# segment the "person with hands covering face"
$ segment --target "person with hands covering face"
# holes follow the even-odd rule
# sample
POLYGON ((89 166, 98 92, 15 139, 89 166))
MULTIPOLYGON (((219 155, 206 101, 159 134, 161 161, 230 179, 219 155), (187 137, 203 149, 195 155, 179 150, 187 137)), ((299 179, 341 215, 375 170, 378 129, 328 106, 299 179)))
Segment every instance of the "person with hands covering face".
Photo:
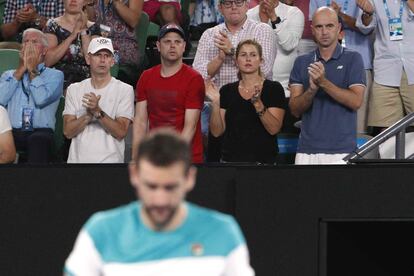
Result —
POLYGON ((235 57, 239 72, 239 81, 225 85, 219 91, 216 85, 210 80, 206 80, 206 94, 212 103, 212 112, 210 118, 210 131, 216 137, 223 135, 221 162, 248 162, 270 164, 276 163, 277 149, 276 135, 281 129, 286 106, 283 89, 280 83, 264 79, 259 67, 263 61, 261 45, 253 40, 246 40, 239 43, 237 47, 235 57))
POLYGON ((356 110, 361 106, 366 82, 362 58, 360 54, 342 47, 338 42, 338 38, 340 31, 340 24, 336 13, 331 7, 321 7, 315 13, 312 20, 312 31, 318 48, 306 55, 301 56, 296 59, 290 78, 290 87, 291 95, 289 103, 292 114, 297 117, 302 116, 302 124, 295 164, 325 164, 341 162, 342 158, 351 152, 356 148, 356 110))
POLYGON ((133 118, 134 112, 134 102, 133 87, 110 76, 110 69, 114 64, 114 52, 111 40, 103 37, 99 37, 91 40, 88 49, 88 54, 85 61, 90 65, 91 78, 85 80, 81 82, 72 84, 68 87, 63 115, 64 115, 64 134, 68 139, 72 139, 69 151, 68 163, 124 163, 125 138, 129 125, 133 118))
POLYGON ((20 52, 20 63, 17 69, 4 72, 0 80, 0 105, 7 107, 11 123, 14 140, 17 150, 21 152, 25 152, 27 156, 27 162, 32 163, 48 163, 51 159, 49 155, 53 139, 53 133, 55 128, 56 116, 56 112, 60 98, 62 94, 63 78, 63 73, 57 70, 46 67, 43 61, 44 57, 47 52, 47 41, 45 35, 37 29, 29 28, 23 34, 22 50, 20 52))
POLYGON ((3 24, 1 29, 3 38, 6 40, 12 40, 18 33, 20 35, 17 40, 21 42, 21 35, 24 30, 28 28, 35 28, 41 30, 45 27, 46 23, 49 18, 54 18, 62 15, 64 11, 64 7, 63 0, 44 0, 40 1, 20 0, 7 0, 4 12, 3 24))

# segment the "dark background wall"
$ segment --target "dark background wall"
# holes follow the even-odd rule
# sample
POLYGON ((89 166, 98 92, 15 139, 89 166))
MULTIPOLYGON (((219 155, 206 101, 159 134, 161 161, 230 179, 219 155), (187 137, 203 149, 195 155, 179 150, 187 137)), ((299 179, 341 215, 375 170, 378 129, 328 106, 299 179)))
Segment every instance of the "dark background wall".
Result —
MULTIPOLYGON (((386 275, 396 275, 395 271, 411 273, 414 267, 401 249, 414 244, 410 229, 414 229, 414 165, 408 164, 390 165, 373 165, 331 166, 225 167, 198 167, 198 182, 194 191, 189 194, 189 200, 208 207, 232 214, 237 218, 245 234, 250 250, 252 264, 259 276, 276 275, 280 276, 301 275, 365 275, 370 272, 386 275)), ((129 185, 126 165, 77 165, 71 166, 44 166, 34 167, 0 166, 0 275, 60 275, 63 264, 72 247, 77 234, 82 225, 93 212, 114 207, 135 200, 134 192, 129 185)))

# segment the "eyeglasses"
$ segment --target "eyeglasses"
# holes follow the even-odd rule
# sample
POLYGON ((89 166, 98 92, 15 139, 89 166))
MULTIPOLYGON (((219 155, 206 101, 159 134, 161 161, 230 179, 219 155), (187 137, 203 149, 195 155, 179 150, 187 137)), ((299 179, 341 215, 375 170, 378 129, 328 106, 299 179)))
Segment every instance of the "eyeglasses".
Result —
POLYGON ((226 8, 230 8, 233 6, 233 2, 236 6, 237 7, 242 7, 244 5, 245 1, 246 0, 234 0, 232 1, 222 1, 220 2, 222 6, 223 5, 226 8))

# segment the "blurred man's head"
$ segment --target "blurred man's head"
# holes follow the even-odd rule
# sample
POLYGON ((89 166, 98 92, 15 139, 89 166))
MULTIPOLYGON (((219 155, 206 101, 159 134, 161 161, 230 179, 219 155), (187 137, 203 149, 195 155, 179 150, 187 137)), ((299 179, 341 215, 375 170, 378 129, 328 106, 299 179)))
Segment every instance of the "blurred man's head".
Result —
POLYGON ((337 14, 332 8, 328 7, 321 7, 315 12, 312 18, 312 32, 315 40, 318 45, 323 48, 327 48, 337 44, 341 28, 341 24, 339 22, 337 14))
POLYGON ((139 144, 137 158, 130 166, 130 181, 137 192, 142 204, 142 210, 143 220, 152 228, 156 230, 164 230, 168 229, 183 219, 180 209, 187 193, 192 189, 195 183, 196 170, 191 165, 191 149, 189 144, 177 134, 171 130, 155 130, 139 144))

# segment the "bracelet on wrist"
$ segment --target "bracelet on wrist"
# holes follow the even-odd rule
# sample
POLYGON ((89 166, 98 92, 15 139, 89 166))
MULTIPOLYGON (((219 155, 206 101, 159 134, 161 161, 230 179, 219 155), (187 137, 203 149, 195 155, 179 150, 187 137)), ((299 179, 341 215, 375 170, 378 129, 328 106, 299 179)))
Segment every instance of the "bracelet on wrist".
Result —
POLYGON ((236 51, 234 47, 232 47, 229 52, 229 53, 226 54, 230 56, 235 56, 235 51, 236 51))
POLYGON ((265 107, 260 111, 256 112, 256 114, 260 117, 262 117, 265 113, 267 110, 267 108, 265 107))
POLYGON ((87 29, 85 29, 81 31, 80 34, 82 36, 86 35, 90 35, 90 31, 87 29))
POLYGON ((96 112, 93 114, 94 118, 98 120, 103 118, 104 116, 105 118, 105 114, 103 110, 99 110, 101 111, 96 112))
POLYGON ((363 15, 370 17, 373 15, 373 11, 372 13, 369 13, 365 11, 363 11, 363 15))

